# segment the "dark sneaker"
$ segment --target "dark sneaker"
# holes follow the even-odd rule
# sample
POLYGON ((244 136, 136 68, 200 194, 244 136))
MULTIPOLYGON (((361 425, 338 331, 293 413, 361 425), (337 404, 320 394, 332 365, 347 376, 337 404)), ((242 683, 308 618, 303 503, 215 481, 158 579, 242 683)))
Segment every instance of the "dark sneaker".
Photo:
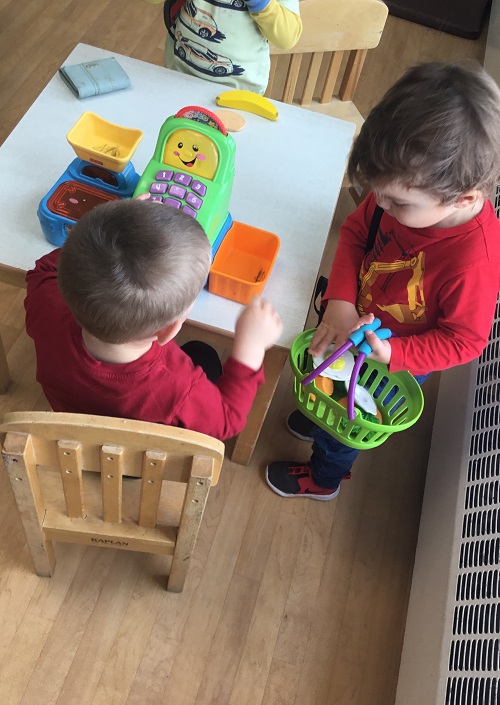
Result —
POLYGON ((288 415, 286 422, 287 427, 290 433, 300 440, 312 442, 311 432, 315 428, 315 424, 298 410, 295 410, 288 415))
POLYGON ((268 465, 266 469, 266 481, 273 491, 283 497, 307 497, 313 499, 326 501, 337 497, 340 491, 340 486, 333 488, 322 488, 317 486, 312 479, 310 465, 301 463, 284 461, 278 461, 268 465))

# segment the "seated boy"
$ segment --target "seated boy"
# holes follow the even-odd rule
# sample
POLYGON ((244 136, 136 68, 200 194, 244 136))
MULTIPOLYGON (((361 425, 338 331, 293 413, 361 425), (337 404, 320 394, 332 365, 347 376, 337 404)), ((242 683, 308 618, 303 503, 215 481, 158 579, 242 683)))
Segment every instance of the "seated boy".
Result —
POLYGON ((63 247, 41 258, 27 275, 26 328, 35 343, 37 362, 37 378, 53 410, 130 418, 182 427, 205 433, 222 440, 234 436, 242 430, 258 388, 263 382, 262 364, 265 351, 277 340, 281 332, 281 322, 272 304, 258 298, 242 311, 236 323, 233 350, 221 371, 213 349, 188 343, 186 347, 190 354, 194 347, 200 364, 205 364, 212 381, 173 340, 181 327, 206 280, 211 260, 211 248, 202 227, 192 218, 172 208, 136 199, 127 199, 98 206, 86 214, 71 231, 63 247))
MULTIPOLYGON (((376 317, 396 335, 389 340, 379 340, 374 332, 366 334, 375 361, 387 364, 390 372, 410 370, 421 383, 429 373, 465 363, 479 356, 487 344, 500 284, 500 223, 488 198, 500 176, 500 90, 491 77, 480 67, 431 63, 412 67, 388 92, 368 116, 354 144, 348 165, 349 179, 371 189, 371 193, 343 225, 325 295, 326 310, 310 344, 310 354, 320 356, 332 342, 342 344, 352 331, 376 317), (367 252, 367 238, 375 222, 376 238, 367 252)), ((339 494, 341 480, 348 477, 358 451, 344 445, 296 411, 287 418, 288 430, 302 440, 313 440, 312 455, 308 463, 281 461, 269 464, 266 475, 269 486, 281 496, 330 500, 339 494)))

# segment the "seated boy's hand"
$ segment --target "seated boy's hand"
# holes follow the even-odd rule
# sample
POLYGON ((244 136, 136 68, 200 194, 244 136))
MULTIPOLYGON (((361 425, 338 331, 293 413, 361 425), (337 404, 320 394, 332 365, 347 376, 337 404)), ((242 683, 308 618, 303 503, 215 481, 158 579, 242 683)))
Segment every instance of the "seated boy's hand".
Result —
POLYGON ((279 315, 273 305, 267 300, 258 297, 245 307, 239 316, 235 328, 235 336, 232 354, 234 358, 256 371, 261 367, 265 351, 273 345, 281 334, 283 326, 279 315))

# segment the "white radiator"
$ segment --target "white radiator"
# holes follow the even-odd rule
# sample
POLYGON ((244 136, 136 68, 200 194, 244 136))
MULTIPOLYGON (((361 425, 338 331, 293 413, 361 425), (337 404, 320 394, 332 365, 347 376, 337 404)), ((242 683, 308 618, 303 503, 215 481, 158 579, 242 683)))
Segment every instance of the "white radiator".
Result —
MULTIPOLYGON (((418 541, 395 705, 500 705, 500 295, 489 343, 478 361, 442 373, 434 423, 418 541)), ((493 0, 484 66, 500 85, 500 0, 493 0)), ((497 214, 500 219, 500 183, 492 197, 497 214)))
MULTIPOLYGON (((478 361, 442 373, 439 390, 430 453, 396 700, 396 705, 500 705, 500 296, 489 342, 478 361)), ((500 218, 500 184, 494 196, 496 210, 500 218)))

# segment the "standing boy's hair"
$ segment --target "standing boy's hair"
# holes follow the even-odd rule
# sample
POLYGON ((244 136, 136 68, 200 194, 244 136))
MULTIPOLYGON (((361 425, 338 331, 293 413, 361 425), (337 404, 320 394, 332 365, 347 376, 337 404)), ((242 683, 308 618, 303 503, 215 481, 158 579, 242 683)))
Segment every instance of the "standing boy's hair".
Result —
POLYGON ((203 229, 193 218, 171 207, 136 199, 114 201, 95 207, 79 220, 70 233, 61 251, 58 267, 58 283, 62 295, 78 323, 93 336, 105 342, 118 344, 144 339, 177 320, 189 309, 206 281, 211 260, 211 248, 203 229))
POLYGON ((461 195, 472 189, 478 189, 487 197, 500 175, 500 90, 495 82, 480 65, 424 63, 411 68, 392 87, 368 116, 353 146, 348 165, 348 175, 351 181, 367 186, 397 182, 408 188, 418 188, 432 193, 443 203, 453 203, 461 195))

